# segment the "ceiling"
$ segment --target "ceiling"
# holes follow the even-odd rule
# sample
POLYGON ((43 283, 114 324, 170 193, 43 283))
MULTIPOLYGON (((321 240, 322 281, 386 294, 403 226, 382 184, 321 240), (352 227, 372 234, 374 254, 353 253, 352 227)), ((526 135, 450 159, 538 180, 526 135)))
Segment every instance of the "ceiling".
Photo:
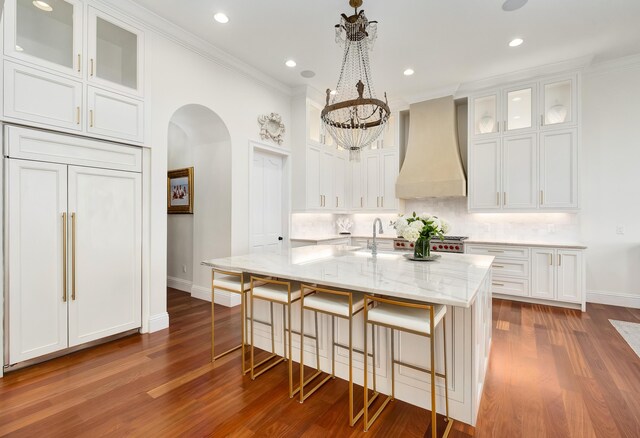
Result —
MULTIPOLYGON (((522 8, 513 12, 503 12, 502 0, 365 0, 363 7, 369 19, 379 21, 378 36, 372 55, 373 80, 378 96, 387 91, 389 99, 406 98, 445 87, 524 69, 586 56, 595 56, 596 62, 640 52, 640 0, 531 0, 522 8), (524 38, 524 44, 513 49, 507 45, 515 37, 524 38), (415 70, 415 75, 406 78, 402 72, 409 67, 415 70)), ((319 90, 336 87, 342 50, 334 41, 334 25, 338 23, 340 13, 351 13, 347 0, 277 0, 242 2, 235 0, 133 0, 143 6, 287 85, 294 86, 308 84, 319 90), (221 11, 229 16, 230 22, 224 25, 214 22, 213 14, 221 11), (313 70, 317 75, 307 80, 299 75, 302 70, 313 70), (297 68, 288 68, 284 64, 289 57, 297 62, 297 68)))

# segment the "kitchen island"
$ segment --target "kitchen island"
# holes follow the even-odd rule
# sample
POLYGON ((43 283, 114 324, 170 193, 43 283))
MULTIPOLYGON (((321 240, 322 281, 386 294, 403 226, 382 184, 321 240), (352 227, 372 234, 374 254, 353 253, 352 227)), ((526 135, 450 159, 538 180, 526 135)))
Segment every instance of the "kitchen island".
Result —
MULTIPOLYGON (((358 247, 321 245, 290 249, 286 248, 276 253, 254 254, 215 259, 202 262, 206 266, 228 271, 240 271, 260 276, 268 276, 300 282, 428 303, 444 304, 448 306, 446 318, 450 414, 456 420, 475 425, 491 343, 491 256, 456 254, 444 254, 436 262, 412 262, 399 253, 378 253, 376 257, 358 247)), ((396 369, 396 398, 430 410, 429 375, 408 367, 400 366, 396 369)), ((404 362, 423 367, 429 363, 428 340, 412 334, 395 332, 396 357, 404 362)), ((376 372, 378 391, 390 393, 390 332, 377 326, 376 339, 377 345, 376 372)), ((321 368, 326 371, 331 370, 330 318, 319 314, 321 368)), ((271 348, 270 331, 267 327, 255 324, 255 347, 267 350, 271 348)), ((336 376, 348 379, 348 353, 346 349, 336 348, 336 376)), ((354 321, 354 347, 363 349, 363 316, 359 313, 354 321)), ((276 353, 283 355, 282 322, 281 313, 275 313, 276 353)), ((357 353, 354 357, 354 382, 361 385, 363 381, 363 356, 357 353)), ((347 322, 337 320, 336 325, 336 341, 346 344, 347 322)), ((256 301, 255 318, 269 319, 268 303, 256 301)), ((305 346, 305 363, 315 363, 315 347, 308 342, 305 346)), ((444 405, 444 383, 437 379, 438 412, 444 405)), ((299 330, 299 303, 292 312, 293 330, 299 330)), ((293 359, 299 361, 299 336, 293 336, 293 359)), ((313 333, 313 315, 305 316, 305 333, 313 333)), ((439 370, 443 367, 442 348, 436 348, 436 365, 439 370)), ((436 332, 435 342, 442 342, 441 333, 436 332)), ((277 312, 282 312, 281 306, 276 306, 277 312)))

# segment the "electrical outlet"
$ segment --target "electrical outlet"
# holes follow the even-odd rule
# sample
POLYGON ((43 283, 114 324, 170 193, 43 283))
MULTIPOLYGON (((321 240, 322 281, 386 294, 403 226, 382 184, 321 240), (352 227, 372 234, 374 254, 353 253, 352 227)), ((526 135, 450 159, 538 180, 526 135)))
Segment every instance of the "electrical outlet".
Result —
POLYGON ((616 228, 616 234, 620 235, 624 235, 625 233, 625 229, 624 225, 617 225, 616 228))
POLYGON ((182 265, 182 269, 183 273, 186 273, 187 272, 187 268, 186 265, 182 265))

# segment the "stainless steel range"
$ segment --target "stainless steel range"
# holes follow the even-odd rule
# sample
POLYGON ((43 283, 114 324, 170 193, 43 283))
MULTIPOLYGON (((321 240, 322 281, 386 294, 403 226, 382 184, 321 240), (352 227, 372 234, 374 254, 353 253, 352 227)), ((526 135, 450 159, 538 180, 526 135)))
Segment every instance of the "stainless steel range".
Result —
MULTIPOLYGON (((431 247, 432 251, 438 252, 461 253, 465 253, 464 244, 464 240, 469 238, 465 236, 445 236, 443 241, 435 237, 431 242, 431 247)), ((414 247, 414 244, 402 238, 394 239, 394 250, 405 251, 412 251, 414 247)))

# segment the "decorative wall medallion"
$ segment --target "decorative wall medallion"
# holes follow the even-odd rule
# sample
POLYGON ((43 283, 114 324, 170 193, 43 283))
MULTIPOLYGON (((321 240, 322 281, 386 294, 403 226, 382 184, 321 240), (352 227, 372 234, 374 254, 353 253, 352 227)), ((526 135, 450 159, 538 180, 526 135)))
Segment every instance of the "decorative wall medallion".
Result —
POLYGON ((263 140, 269 139, 275 142, 279 145, 283 143, 283 136, 285 132, 285 126, 282 122, 282 118, 279 114, 275 113, 271 113, 267 115, 263 115, 258 118, 258 121, 260 125, 260 135, 263 140))

